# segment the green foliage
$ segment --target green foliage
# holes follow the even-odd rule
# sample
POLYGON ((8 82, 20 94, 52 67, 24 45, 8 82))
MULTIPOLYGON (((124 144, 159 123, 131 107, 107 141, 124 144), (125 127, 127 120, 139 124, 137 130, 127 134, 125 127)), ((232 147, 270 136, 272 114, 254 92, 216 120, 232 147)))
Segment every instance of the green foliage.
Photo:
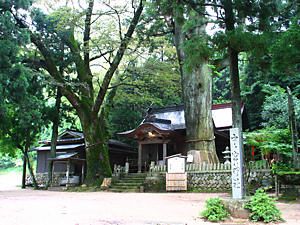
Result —
POLYGON ((190 39, 185 41, 182 47, 186 55, 186 58, 184 62, 184 69, 190 72, 195 68, 200 65, 201 61, 206 60, 208 59, 211 53, 211 51, 208 44, 207 38, 202 36, 195 36, 190 39))
POLYGON ((275 153, 283 155, 289 158, 292 156, 292 150, 290 133, 288 129, 278 129, 271 127, 272 128, 267 128, 246 133, 245 132, 246 138, 245 144, 252 146, 254 146, 260 149, 262 154, 265 155, 272 153, 275 153))
MULTIPOLYGON (((288 128, 289 124, 288 113, 288 98, 287 94, 284 89, 277 86, 264 85, 263 90, 267 95, 263 104, 262 109, 262 113, 263 125, 266 127, 284 128, 288 128)), ((294 97, 295 112, 296 112, 297 121, 299 121, 299 126, 300 124, 300 101, 298 98, 294 97)))
POLYGON ((152 105, 158 107, 177 104, 181 103, 181 93, 180 76, 176 65, 169 62, 162 62, 155 58, 150 59, 141 66, 134 66, 129 68, 124 76, 124 80, 117 90, 116 96, 114 98, 113 106, 110 111, 110 125, 111 133, 114 134, 121 131, 132 129, 138 125, 145 115, 147 109, 152 105))
POLYGON ((14 158, 11 157, 7 154, 1 154, 0 152, 0 169, 5 169, 9 168, 14 167, 16 166, 14 158))
POLYGON ((270 198, 263 189, 258 189, 255 193, 250 199, 249 203, 247 203, 245 208, 249 209, 251 213, 250 214, 250 219, 253 221, 262 221, 267 223, 280 221, 282 220, 281 215, 281 213, 277 207, 276 207, 274 199, 270 198))
POLYGON ((229 214, 225 207, 220 198, 211 198, 206 201, 206 208, 201 214, 203 217, 210 221, 215 222, 222 221, 226 219, 229 215, 229 214))
POLYGON ((299 74, 300 60, 300 34, 299 17, 294 17, 291 25, 287 31, 281 33, 275 42, 270 48, 270 51, 272 55, 272 61, 273 69, 278 72, 282 73, 285 75, 295 76, 295 74, 299 74))

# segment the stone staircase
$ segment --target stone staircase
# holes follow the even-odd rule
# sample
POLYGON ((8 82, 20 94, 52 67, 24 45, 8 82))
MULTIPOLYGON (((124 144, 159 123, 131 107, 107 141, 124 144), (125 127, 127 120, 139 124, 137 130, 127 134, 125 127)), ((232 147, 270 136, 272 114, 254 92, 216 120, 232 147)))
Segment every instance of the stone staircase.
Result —
POLYGON ((130 173, 128 174, 116 181, 112 183, 111 188, 110 186, 109 191, 116 192, 141 192, 141 186, 143 186, 146 177, 146 173, 130 173))

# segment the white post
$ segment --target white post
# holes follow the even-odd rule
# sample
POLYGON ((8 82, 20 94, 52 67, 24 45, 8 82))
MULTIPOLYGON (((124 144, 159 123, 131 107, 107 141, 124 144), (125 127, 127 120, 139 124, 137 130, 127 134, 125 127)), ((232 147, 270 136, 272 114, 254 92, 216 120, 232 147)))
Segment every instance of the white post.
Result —
POLYGON ((166 165, 167 149, 167 143, 163 143, 163 165, 166 165))
POLYGON ((129 172, 129 163, 127 161, 125 164, 125 174, 128 174, 129 172))
POLYGON ((139 143, 138 150, 138 173, 141 173, 142 167, 142 144, 139 143))
POLYGON ((70 162, 68 159, 67 164, 67 171, 66 175, 67 179, 67 184, 69 184, 69 180, 70 170, 70 162))
POLYGON ((231 128, 230 131, 230 136, 231 156, 231 161, 232 181, 232 195, 233 199, 242 199, 244 195, 244 191, 243 172, 243 163, 242 140, 241 133, 239 129, 240 128, 231 128))

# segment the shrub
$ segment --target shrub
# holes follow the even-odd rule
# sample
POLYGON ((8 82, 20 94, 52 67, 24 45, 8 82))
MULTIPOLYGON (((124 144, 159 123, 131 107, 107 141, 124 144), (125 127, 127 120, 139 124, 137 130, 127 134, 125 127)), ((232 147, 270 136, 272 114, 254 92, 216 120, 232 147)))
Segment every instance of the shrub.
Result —
POLYGON ((221 221, 226 219, 229 215, 228 211, 225 208, 225 207, 220 198, 211 198, 206 201, 206 208, 201 214, 203 217, 210 221, 215 222, 221 221))
POLYGON ((250 214, 250 219, 253 221, 262 221, 268 223, 274 221, 274 222, 282 220, 281 216, 281 212, 279 210, 275 205, 275 200, 269 197, 263 189, 258 189, 255 193, 250 199, 249 203, 247 203, 245 208, 249 209, 251 213, 250 214))

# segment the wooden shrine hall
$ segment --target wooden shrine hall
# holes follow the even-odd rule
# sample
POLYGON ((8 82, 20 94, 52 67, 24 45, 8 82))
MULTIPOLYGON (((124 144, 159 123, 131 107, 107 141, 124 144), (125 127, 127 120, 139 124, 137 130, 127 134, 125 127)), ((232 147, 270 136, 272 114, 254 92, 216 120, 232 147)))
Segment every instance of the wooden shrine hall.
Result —
MULTIPOLYGON (((147 171, 151 162, 155 162, 158 165, 166 165, 166 157, 180 153, 187 156, 186 139, 186 130, 184 112, 184 108, 183 104, 178 106, 174 106, 161 108, 150 108, 148 111, 146 116, 139 126, 132 130, 119 133, 121 135, 128 138, 136 140, 138 143, 138 172, 147 171)), ((218 157, 221 162, 224 161, 222 151, 224 151, 226 147, 230 145, 229 140, 229 130, 232 126, 232 112, 231 103, 225 104, 216 104, 212 106, 212 114, 214 127, 216 150, 218 157)), ((244 109, 244 105, 242 105, 241 109, 244 127, 247 125, 247 117, 244 109)))

